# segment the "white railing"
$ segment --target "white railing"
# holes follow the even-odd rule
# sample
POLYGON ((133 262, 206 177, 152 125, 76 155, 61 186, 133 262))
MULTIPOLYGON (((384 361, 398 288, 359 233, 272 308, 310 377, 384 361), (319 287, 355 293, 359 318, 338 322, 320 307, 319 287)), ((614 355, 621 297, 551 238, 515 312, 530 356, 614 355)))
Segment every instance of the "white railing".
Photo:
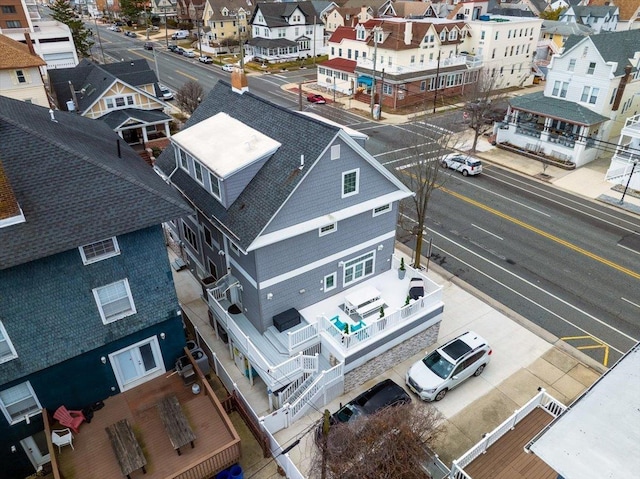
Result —
POLYGON ((555 417, 562 413, 567 407, 541 389, 539 393, 535 396, 526 404, 491 432, 485 435, 482 440, 473 447, 457 460, 453 461, 449 478, 454 479, 472 479, 464 472, 463 468, 470 464, 471 462, 485 452, 493 444, 508 432, 513 429, 517 424, 537 407, 542 407, 550 414, 555 417))
MULTIPOLYGON (((333 382, 344 380, 344 363, 341 362, 327 371, 323 371, 319 374, 317 379, 292 403, 284 406, 289 412, 290 422, 294 422, 300 416, 304 414, 311 405, 314 397, 317 393, 325 392, 333 382)), ((325 397, 323 404, 328 402, 325 397)))
MULTIPOLYGON (((427 61, 420 63, 416 63, 408 65, 386 65, 378 63, 376 68, 378 72, 385 70, 386 74, 398 74, 414 72, 420 72, 428 70, 434 70, 438 68, 438 61, 427 61)), ((466 65, 468 61, 468 55, 458 55, 448 58, 442 58, 439 63, 440 68, 457 65, 466 65)), ((373 59, 365 58, 360 57, 357 61, 357 66, 367 69, 373 70, 373 59)))
POLYGON ((291 383, 277 394, 278 398, 278 407, 280 407, 286 403, 295 400, 302 391, 298 394, 295 393, 303 388, 307 388, 306 387, 305 383, 309 383, 316 379, 312 376, 305 378, 302 376, 295 381, 291 383))
POLYGON ((300 472, 294 463, 290 458, 288 453, 282 454, 283 449, 265 425, 261 422, 262 427, 268 438, 270 443, 270 450, 274 459, 282 469, 286 478, 291 479, 306 479, 304 475, 300 472))
POLYGON ((314 339, 318 338, 319 334, 319 329, 317 323, 313 323, 306 326, 295 331, 287 333, 288 339, 288 347, 289 355, 296 351, 298 347, 307 342, 314 339))

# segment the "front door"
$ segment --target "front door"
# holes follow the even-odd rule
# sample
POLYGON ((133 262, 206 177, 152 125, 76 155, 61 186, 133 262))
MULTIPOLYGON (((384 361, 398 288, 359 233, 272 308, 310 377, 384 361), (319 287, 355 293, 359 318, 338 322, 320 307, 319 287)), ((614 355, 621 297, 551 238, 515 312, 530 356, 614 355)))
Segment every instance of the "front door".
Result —
POLYGON ((132 388, 142 383, 159 376, 165 372, 164 364, 156 336, 155 336, 122 350, 116 352, 108 355, 121 392, 132 388))
POLYGON ((50 462, 50 456, 47 444, 46 436, 44 431, 40 431, 32 436, 26 438, 21 441, 20 442, 31 462, 35 470, 47 463, 50 462))

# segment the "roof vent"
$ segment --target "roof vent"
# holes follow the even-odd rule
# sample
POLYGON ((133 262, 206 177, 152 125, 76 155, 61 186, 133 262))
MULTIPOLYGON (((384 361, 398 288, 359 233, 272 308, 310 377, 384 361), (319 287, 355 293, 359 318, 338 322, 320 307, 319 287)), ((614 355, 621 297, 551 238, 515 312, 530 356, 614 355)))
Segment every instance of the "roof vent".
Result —
POLYGON ((302 154, 300 158, 300 163, 299 170, 302 170, 304 166, 304 155, 302 154))
POLYGON ((49 112, 51 121, 56 122, 58 121, 55 118, 54 114, 54 110, 50 109, 49 108, 49 112))

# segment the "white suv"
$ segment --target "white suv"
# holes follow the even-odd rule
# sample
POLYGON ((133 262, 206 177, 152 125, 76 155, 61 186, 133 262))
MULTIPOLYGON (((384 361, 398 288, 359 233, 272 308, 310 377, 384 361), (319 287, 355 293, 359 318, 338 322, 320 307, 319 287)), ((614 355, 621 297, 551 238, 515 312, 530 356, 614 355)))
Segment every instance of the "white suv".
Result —
POLYGON ((481 174, 482 170, 482 164, 480 160, 457 153, 453 153, 444 157, 440 162, 442 167, 450 168, 462 173, 464 176, 481 174))
POLYGON ((448 390, 455 388, 471 376, 479 376, 489 362, 492 351, 485 340, 473 332, 466 332, 433 351, 421 360, 412 365, 406 374, 406 385, 424 401, 438 401, 444 398, 448 390))

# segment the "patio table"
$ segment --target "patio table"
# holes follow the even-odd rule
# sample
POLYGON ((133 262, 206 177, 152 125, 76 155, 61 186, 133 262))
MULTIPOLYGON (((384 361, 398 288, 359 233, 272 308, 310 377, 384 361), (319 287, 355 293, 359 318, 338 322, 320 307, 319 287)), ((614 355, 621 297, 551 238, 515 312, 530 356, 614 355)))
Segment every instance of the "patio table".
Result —
POLYGON ((123 419, 105 428, 110 440, 110 442, 117 459, 123 475, 130 479, 131 472, 141 468, 144 474, 146 474, 145 466, 147 462, 142 450, 127 419, 123 419))
POLYGON ((188 423, 186 416, 184 414, 177 398, 173 393, 163 398, 158 404, 159 413, 168 436, 174 449, 181 455, 180 447, 190 443, 192 448, 194 448, 194 441, 196 437, 188 423))
POLYGON ((381 294, 374 286, 366 286, 351 293, 345 296, 345 309, 348 314, 352 314, 367 304, 380 300, 381 294))

